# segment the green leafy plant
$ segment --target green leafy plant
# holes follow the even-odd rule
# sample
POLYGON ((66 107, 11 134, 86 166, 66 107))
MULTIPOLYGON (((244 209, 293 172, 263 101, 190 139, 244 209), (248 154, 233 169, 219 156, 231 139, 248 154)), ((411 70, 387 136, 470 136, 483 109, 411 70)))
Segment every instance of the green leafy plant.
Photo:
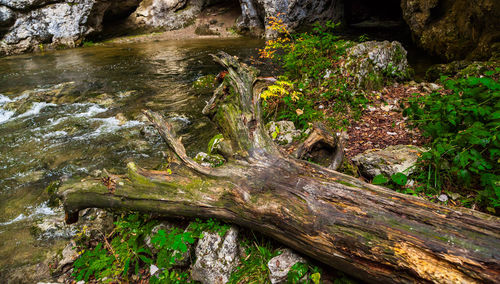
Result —
POLYGON ((122 275, 127 280, 129 272, 136 274, 138 274, 141 263, 149 264, 152 262, 151 258, 152 254, 150 250, 146 247, 144 239, 149 235, 156 222, 147 222, 147 217, 139 214, 130 214, 123 217, 115 223, 115 231, 117 235, 111 242, 116 258, 115 264, 120 271, 122 275))
POLYGON ((295 284, 299 283, 310 284, 319 284, 321 279, 321 271, 318 267, 305 263, 298 262, 292 266, 287 276, 287 282, 295 284))
POLYGON ((138 214, 126 214, 119 219, 115 224, 114 237, 110 244, 105 236, 102 237, 105 238, 104 243, 109 244, 105 248, 100 242, 95 248, 83 251, 80 257, 75 261, 73 274, 77 279, 87 281, 91 276, 98 280, 108 277, 112 279, 120 277, 127 281, 129 274, 138 274, 141 265, 152 263, 152 253, 145 245, 144 238, 149 235, 156 222, 149 222, 146 216, 138 214))
POLYGON ((109 255, 107 251, 102 248, 102 244, 98 244, 93 250, 88 250, 84 251, 78 259, 74 262, 73 266, 75 270, 73 275, 77 281, 85 280, 83 281, 88 282, 91 276, 97 279, 101 279, 105 277, 111 276, 114 272, 109 268, 113 265, 114 257, 109 255))
POLYGON ((415 192, 410 188, 405 187, 408 181, 408 177, 406 174, 402 173, 396 173, 388 177, 382 174, 380 174, 374 177, 372 181, 372 184, 381 185, 383 185, 393 189, 397 191, 406 193, 415 194, 415 192))
POLYGON ((261 94, 264 111, 264 115, 267 120, 285 119, 293 121, 300 128, 307 128, 309 124, 317 120, 327 119, 332 127, 339 128, 345 126, 351 118, 359 116, 367 101, 363 93, 353 91, 346 78, 342 76, 339 67, 347 48, 353 46, 353 42, 343 40, 334 31, 339 25, 330 21, 323 24, 316 24, 311 32, 296 34, 290 34, 280 19, 271 20, 271 29, 279 33, 280 37, 267 42, 265 48, 261 50, 261 57, 274 60, 283 70, 283 74, 276 83, 261 94))
POLYGON ((195 237, 192 232, 185 232, 176 227, 167 232, 161 228, 152 238, 151 241, 158 251, 156 259, 156 265, 162 272, 157 276, 151 276, 151 283, 184 283, 187 279, 187 274, 171 269, 176 263, 184 258, 184 254, 188 251, 188 245, 195 243, 195 237))
POLYGON ((278 250, 274 249, 269 241, 262 238, 258 239, 254 235, 252 239, 247 239, 242 241, 241 245, 243 248, 244 254, 241 259, 241 264, 232 274, 228 283, 270 283, 268 263, 270 259, 279 254, 278 250))
POLYGON ((493 71, 489 71, 482 77, 473 77, 453 79, 443 77, 442 81, 447 91, 442 93, 436 92, 426 96, 415 95, 409 102, 409 106, 405 109, 404 114, 409 117, 414 127, 420 128, 425 136, 430 137, 430 150, 422 154, 420 161, 421 172, 417 179, 424 185, 423 191, 434 192, 444 189, 452 191, 458 189, 477 192, 477 202, 486 207, 500 207, 500 141, 500 84, 493 78, 500 73, 500 67, 493 71))

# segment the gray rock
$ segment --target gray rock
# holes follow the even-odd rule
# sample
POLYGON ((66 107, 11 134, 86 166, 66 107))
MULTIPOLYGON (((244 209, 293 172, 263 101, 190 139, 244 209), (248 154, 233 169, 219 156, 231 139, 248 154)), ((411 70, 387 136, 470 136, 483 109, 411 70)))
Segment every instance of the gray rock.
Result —
POLYGON ((271 122, 266 125, 269 135, 278 143, 282 145, 287 145, 292 143, 294 139, 301 137, 301 131, 296 130, 294 123, 290 121, 279 121, 277 122, 271 122))
POLYGON ((3 27, 8 27, 12 25, 15 21, 15 14, 12 10, 7 7, 3 6, 0 6, 0 29, 3 27))
MULTIPOLYGON (((340 21, 343 16, 343 1, 313 0, 240 0, 241 5, 242 15, 237 25, 240 30, 246 29, 252 31, 262 32, 265 26, 269 26, 270 17, 274 17, 279 16, 291 31, 305 25, 324 20, 332 20, 336 22, 340 21), (261 19, 264 19, 263 23, 261 19)), ((266 37, 276 37, 276 32, 271 29, 265 29, 266 37)))
POLYGON ((0 0, 0 5, 3 5, 12 8, 12 9, 23 10, 31 9, 44 6, 50 3, 62 2, 65 0, 0 0))
POLYGON ((104 234, 108 235, 114 228, 114 224, 113 215, 102 209, 93 208, 80 211, 80 217, 77 226, 81 228, 86 227, 85 232, 87 236, 91 238, 95 238, 104 234))
POLYGON ((75 235, 77 231, 76 227, 73 225, 66 225, 64 219, 64 215, 58 214, 60 215, 50 216, 43 219, 32 228, 31 232, 39 239, 49 240, 52 239, 69 239, 75 235))
POLYGON ((281 254, 273 258, 268 262, 268 267, 271 275, 269 275, 271 283, 275 284, 276 283, 286 283, 288 274, 292 266, 299 262, 305 263, 306 260, 289 249, 284 249, 281 254))
POLYGON ((166 222, 162 222, 154 227, 151 231, 151 234, 147 236, 146 236, 144 241, 147 247, 148 247, 153 250, 155 250, 153 243, 151 241, 152 237, 156 234, 157 234, 159 230, 163 230, 167 232, 174 228, 174 225, 166 222))
POLYGON ((355 156, 352 160, 356 166, 358 166, 361 172, 364 176, 372 178, 380 174, 383 174, 387 176, 391 176, 396 173, 402 172, 408 175, 414 171, 413 167, 417 161, 419 153, 425 151, 423 148, 410 145, 397 145, 393 146, 390 146, 382 150, 369 150, 364 153, 355 156))
POLYGON ((83 0, 73 3, 62 3, 52 4, 39 9, 32 10, 26 13, 20 14, 16 22, 5 36, 0 44, 0 53, 10 54, 34 50, 32 49, 39 48, 39 44, 49 43, 55 45, 63 45, 71 47, 76 46, 83 37, 91 33, 95 29, 89 23, 96 1, 94 0, 83 0))
POLYGON ((63 250, 60 256, 60 260, 57 262, 56 273, 64 273, 64 270, 66 270, 67 266, 71 264, 77 259, 79 255, 76 249, 76 245, 75 241, 72 240, 63 250))
POLYGON ((216 284, 227 283, 233 270, 236 268, 239 263, 238 231, 235 227, 231 227, 223 238, 217 233, 203 232, 204 236, 198 243, 195 251, 196 257, 196 261, 192 267, 191 272, 191 276, 193 280, 202 282, 204 284, 216 284))
POLYGON ((201 0, 152 0, 150 1, 142 1, 141 3, 134 13, 129 17, 129 21, 138 27, 157 28, 161 28, 167 30, 172 30, 181 28, 193 23, 195 19, 199 14, 207 1, 201 0))
POLYGON ((438 198, 439 201, 444 202, 448 201, 449 199, 447 195, 445 194, 441 194, 438 198))
POLYGON ((411 78, 412 71, 407 60, 407 52, 399 42, 395 41, 391 42, 387 41, 381 42, 375 41, 371 41, 358 44, 348 49, 346 57, 341 69, 344 76, 349 77, 351 81, 359 88, 377 89, 381 87, 386 83, 393 81, 397 79, 402 80, 411 78))

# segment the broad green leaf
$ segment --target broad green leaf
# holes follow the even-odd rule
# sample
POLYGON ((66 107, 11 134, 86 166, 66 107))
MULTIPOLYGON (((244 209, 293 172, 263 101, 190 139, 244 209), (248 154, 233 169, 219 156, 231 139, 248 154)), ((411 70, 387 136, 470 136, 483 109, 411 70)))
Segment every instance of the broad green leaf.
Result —
POLYGON ((408 179, 406 175, 402 173, 397 173, 391 176, 392 181, 401 186, 407 185, 406 184, 408 179))
POLYGON ((375 176, 372 182, 372 184, 379 185, 386 184, 389 180, 384 175, 380 174, 380 175, 375 176))

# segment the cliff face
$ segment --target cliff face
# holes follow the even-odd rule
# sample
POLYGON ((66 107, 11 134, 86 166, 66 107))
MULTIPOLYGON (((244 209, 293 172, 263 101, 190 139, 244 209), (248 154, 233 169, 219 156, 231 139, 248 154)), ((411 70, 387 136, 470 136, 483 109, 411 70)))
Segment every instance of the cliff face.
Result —
MULTIPOLYGON (((103 24, 119 18, 124 25, 120 28, 147 30, 169 30, 178 29, 193 23, 203 9, 211 4, 237 2, 241 8, 241 15, 235 26, 241 31, 259 35, 264 34, 269 37, 273 37, 273 31, 265 28, 270 16, 278 16, 292 29, 297 29, 319 20, 341 21, 344 17, 344 3, 348 4, 347 0, 122 0, 0 0, 0 54, 11 54, 25 52, 43 48, 47 45, 54 47, 61 46, 72 47, 78 45, 88 36, 99 34, 103 28, 103 24)), ((401 9, 402 15, 412 32, 415 41, 428 52, 448 59, 485 58, 500 48, 500 0, 401 0, 401 9)))
MULTIPOLYGON (((123 18, 126 28, 148 30, 169 30, 178 29, 191 24, 205 7, 214 4, 226 2, 238 2, 238 0, 129 0, 122 1, 112 0, 0 0, 0 54, 12 54, 41 49, 45 46, 57 47, 61 46, 72 47, 80 44, 87 36, 98 34, 102 31, 105 19, 123 18)), ((322 20, 331 19, 340 20, 343 11, 341 1, 333 0, 239 0, 242 13, 236 25, 240 30, 256 34, 264 33, 268 17, 278 15, 292 28, 299 28, 302 24, 322 20)))
POLYGON ((495 0, 402 0, 401 5, 404 18, 413 33, 414 39, 421 47, 431 53, 445 58, 449 60, 466 58, 475 59, 487 59, 492 53, 497 52, 500 48, 500 1, 495 0))

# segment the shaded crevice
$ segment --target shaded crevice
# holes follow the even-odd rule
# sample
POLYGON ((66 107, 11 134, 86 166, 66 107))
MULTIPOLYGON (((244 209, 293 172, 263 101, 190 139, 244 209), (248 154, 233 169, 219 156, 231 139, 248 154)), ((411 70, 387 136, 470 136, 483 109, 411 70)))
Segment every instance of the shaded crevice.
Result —
POLYGON ((370 22, 376 22, 380 25, 389 22, 403 22, 402 11, 400 5, 400 0, 387 0, 382 3, 378 1, 368 0, 354 0, 352 1, 344 1, 345 17, 346 24, 350 26, 370 22))

